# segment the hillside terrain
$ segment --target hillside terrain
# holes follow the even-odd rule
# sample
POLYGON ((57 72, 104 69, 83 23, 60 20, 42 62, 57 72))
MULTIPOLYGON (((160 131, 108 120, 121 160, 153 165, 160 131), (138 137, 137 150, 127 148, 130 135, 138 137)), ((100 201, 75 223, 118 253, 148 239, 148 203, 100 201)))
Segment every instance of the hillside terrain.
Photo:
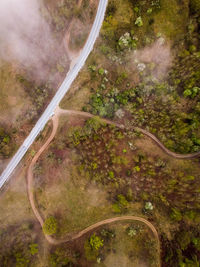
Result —
MULTIPOLYGON (((32 146, 19 169, 13 176, 9 185, 5 187, 0 199, 0 266, 32 266, 109 267, 113 266, 142 267, 198 267, 200 262, 200 85, 200 1, 193 0, 109 0, 106 14, 98 40, 84 67, 57 109, 54 116, 32 146)), ((34 121, 32 116, 26 121, 24 114, 33 108, 37 118, 55 91, 48 92, 47 85, 35 85, 38 93, 25 91, 35 83, 16 71, 15 67, 5 63, 0 74, 0 80, 6 89, 2 90, 2 106, 0 135, 2 159, 8 158, 13 152, 26 133, 23 127, 28 131, 34 121), (42 96, 38 101, 41 87, 42 96), (21 99, 27 97, 27 102, 21 99), (7 119, 10 115, 9 126, 7 119)), ((68 53, 68 62, 78 54, 86 39, 94 17, 97 4, 90 0, 77 1, 76 6, 69 0, 61 1, 45 0, 50 22, 58 40, 68 39, 65 48, 68 53), (70 25, 70 39, 65 25, 70 25)), ((70 66, 59 63, 57 69, 61 79, 70 66)))

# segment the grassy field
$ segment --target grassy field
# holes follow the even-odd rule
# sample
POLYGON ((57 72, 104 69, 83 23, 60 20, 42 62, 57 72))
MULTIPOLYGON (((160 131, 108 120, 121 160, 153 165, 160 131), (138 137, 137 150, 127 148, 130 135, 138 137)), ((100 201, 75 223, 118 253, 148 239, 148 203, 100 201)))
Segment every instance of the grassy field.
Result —
POLYGON ((133 222, 129 223, 118 224, 111 226, 110 225, 108 229, 112 230, 115 234, 115 238, 111 239, 111 241, 105 243, 102 254, 104 255, 104 261, 99 264, 94 264, 95 267, 99 266, 103 267, 116 266, 124 266, 128 267, 141 266, 158 266, 156 244, 151 232, 142 224, 133 222), (133 228, 133 236, 128 235, 128 230, 133 228), (151 248, 148 246, 151 242, 151 248), (139 229, 135 231, 135 229, 139 229))
POLYGON ((16 73, 13 67, 7 63, 3 63, 1 66, 0 71, 0 84, 1 88, 0 107, 0 119, 2 124, 8 125, 12 125, 16 121, 18 117, 23 114, 23 111, 27 111, 31 104, 30 101, 26 95, 22 86, 16 78, 16 73))

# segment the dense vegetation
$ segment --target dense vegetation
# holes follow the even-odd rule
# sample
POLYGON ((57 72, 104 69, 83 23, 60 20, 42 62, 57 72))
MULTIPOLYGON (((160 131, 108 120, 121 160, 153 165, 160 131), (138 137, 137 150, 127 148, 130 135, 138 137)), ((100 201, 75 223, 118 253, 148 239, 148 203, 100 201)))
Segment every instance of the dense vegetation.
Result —
MULTIPOLYGON (((200 187, 199 175, 198 168, 199 160, 194 161, 188 160, 182 162, 178 161, 174 166, 168 158, 163 158, 159 155, 153 155, 143 151, 138 142, 144 138, 139 132, 127 131, 111 126, 102 125, 98 118, 88 119, 83 128, 73 128, 67 131, 67 139, 62 139, 62 141, 57 141, 62 151, 69 148, 76 151, 78 156, 76 164, 79 172, 82 177, 88 177, 91 181, 103 186, 108 193, 112 208, 114 214, 126 214, 131 212, 131 205, 135 203, 142 203, 144 216, 151 218, 160 228, 160 232, 163 239, 163 260, 171 266, 176 262, 176 252, 168 261, 168 244, 175 252, 175 241, 171 243, 167 236, 165 231, 160 224, 160 218, 157 213, 162 214, 163 218, 172 222, 176 225, 176 229, 185 229, 186 233, 190 232, 193 239, 198 241, 198 228, 194 232, 195 227, 200 221, 199 213, 200 205, 198 196, 200 187), (189 229, 192 224, 193 228, 189 229)), ((185 262, 199 260, 199 254, 197 249, 196 252, 186 255, 184 251, 182 257, 179 261, 185 262)), ((54 145, 51 149, 51 154, 54 155, 54 161, 58 162, 59 158, 55 155, 60 155, 58 147, 54 145)), ((96 249, 93 258, 98 256, 96 249)), ((173 231, 172 236, 176 235, 176 231, 173 231)), ((90 251, 87 244, 87 254, 90 251)), ((64 160, 60 158, 61 163, 64 160)))
POLYGON ((5 158, 7 158, 12 154, 13 150, 15 147, 11 139, 9 134, 6 132, 5 132, 4 128, 1 127, 0 130, 0 155, 5 158))
MULTIPOLYGON (((136 19, 135 13, 145 20, 154 12, 158 13, 163 3, 148 1, 134 4, 134 12, 125 28, 121 24, 115 28, 114 20, 115 16, 114 2, 112 0, 109 5, 105 22, 109 23, 109 27, 105 24, 102 32, 103 36, 107 37, 107 31, 114 32, 112 42, 108 41, 99 46, 99 53, 104 56, 104 67, 98 67, 93 59, 92 64, 88 67, 91 74, 92 82, 90 86, 95 91, 92 95, 90 99, 89 105, 83 108, 101 116, 119 119, 120 116, 130 120, 133 124, 144 127, 156 134, 163 143, 170 149, 177 152, 184 153, 199 151, 200 147, 200 139, 199 126, 200 122, 199 109, 200 89, 199 60, 200 56, 199 52, 200 46, 198 35, 199 34, 200 20, 198 14, 191 12, 190 17, 185 24, 187 32, 181 35, 176 35, 177 40, 173 40, 174 45, 179 47, 174 49, 175 56, 167 76, 161 79, 156 73, 160 71, 158 65, 161 64, 161 71, 163 62, 155 62, 153 57, 152 62, 146 64, 137 60, 134 67, 130 65, 133 55, 133 51, 145 45, 147 46, 155 42, 167 43, 166 32, 162 34, 151 35, 152 40, 147 40, 146 30, 151 33, 149 24, 134 25, 132 21, 136 19), (123 109, 124 114, 118 110, 123 109), (134 71, 129 71, 131 67, 134 71), (119 35, 119 28, 121 31, 119 35)), ((163 61, 170 60, 163 57, 163 61)), ((163 49, 163 53, 167 52, 163 49)), ((150 49, 149 53, 153 53, 150 49)), ((158 57, 163 55, 158 54, 158 57)))
POLYGON ((165 240, 164 238, 163 243, 163 248, 165 252, 163 266, 173 266, 174 263, 178 264, 175 266, 199 266, 200 244, 200 242, 199 229, 190 227, 188 229, 184 226, 181 226, 180 231, 179 231, 174 234, 173 238, 170 242, 165 240))
POLYGON ((90 171, 90 177, 97 182, 105 185, 110 184, 116 189, 116 192, 121 193, 128 191, 129 198, 136 199, 143 196, 147 199, 150 193, 152 199, 158 199, 158 204, 160 200, 167 206, 182 208, 184 209, 187 202, 187 208, 191 209, 200 207, 198 196, 200 183, 197 170, 193 167, 189 168, 190 162, 180 171, 170 165, 168 160, 163 160, 157 156, 150 156, 137 147, 137 140, 141 138, 137 132, 120 130, 113 126, 102 126, 99 122, 94 119, 89 119, 84 128, 77 128, 70 134, 70 138, 67 142, 70 148, 76 148, 81 158, 82 163, 79 168, 80 172, 90 171), (177 196, 184 194, 184 199, 177 196), (196 190, 196 196, 194 193, 196 190))
POLYGON ((12 226, 7 228, 9 229, 2 229, 0 236, 1 243, 0 244, 0 265, 3 266, 27 267, 33 264, 35 261, 37 257, 38 251, 38 245, 35 241, 35 237, 33 236, 29 230, 27 234, 27 230, 33 229, 33 225, 32 222, 23 222, 25 223, 21 226, 12 226))
POLYGON ((83 92, 84 88, 90 88, 90 93, 82 109, 101 117, 105 117, 127 126, 127 131, 103 125, 97 127, 97 123, 89 120, 82 129, 76 129, 69 137, 68 146, 75 149, 80 156, 79 167, 80 174, 88 177, 106 188, 115 213, 128 213, 131 202, 143 203, 143 212, 159 224, 162 240, 162 254, 163 266, 199 266, 200 257, 198 245, 199 235, 199 183, 199 159, 184 161, 179 161, 174 165, 167 159, 153 153, 144 148, 138 140, 145 137, 131 130, 133 125, 146 129, 157 136, 163 144, 171 150, 180 153, 191 153, 200 151, 200 40, 200 9, 199 1, 194 0, 176 1, 117 1, 113 0, 109 3, 99 42, 95 49, 95 53, 90 56, 84 75, 79 78, 83 80, 78 85, 83 92), (160 226, 163 220, 174 224, 174 229, 170 229, 170 234, 160 226), (149 58, 145 57, 148 53, 149 58))

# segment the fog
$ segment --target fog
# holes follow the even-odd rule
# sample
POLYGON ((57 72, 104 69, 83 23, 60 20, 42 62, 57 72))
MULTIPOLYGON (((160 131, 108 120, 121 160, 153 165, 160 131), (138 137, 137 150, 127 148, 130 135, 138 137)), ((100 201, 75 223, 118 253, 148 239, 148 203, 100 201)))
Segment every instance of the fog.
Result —
POLYGON ((159 38, 158 40, 154 42, 151 46, 148 47, 148 46, 143 49, 139 50, 138 49, 134 55, 134 58, 139 62, 146 63, 144 64, 152 63, 154 64, 154 68, 152 71, 152 75, 158 79, 162 79, 163 78, 167 75, 169 67, 171 66, 172 61, 172 57, 169 43, 165 42, 164 38, 159 38))
POLYGON ((41 12, 42 2, 38 0, 0 0, 0 45, 0 58, 4 60, 4 61, 15 62, 26 69, 35 78, 44 79, 49 70, 49 66, 56 61, 56 57, 58 56, 59 46, 54 39, 49 26, 41 12))

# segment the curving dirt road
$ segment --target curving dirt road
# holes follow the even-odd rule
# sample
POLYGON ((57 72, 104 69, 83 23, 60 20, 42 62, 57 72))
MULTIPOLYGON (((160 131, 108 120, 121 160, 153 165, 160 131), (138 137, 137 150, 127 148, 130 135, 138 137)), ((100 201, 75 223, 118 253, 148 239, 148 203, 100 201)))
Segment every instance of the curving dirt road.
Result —
MULTIPOLYGON (((35 164, 43 152, 48 146, 53 139, 56 133, 58 127, 59 121, 59 116, 64 114, 71 115, 79 115, 84 116, 88 118, 94 118, 95 116, 89 113, 79 111, 71 110, 64 110, 57 107, 54 117, 52 119, 53 124, 53 128, 51 134, 43 146, 41 147, 32 160, 31 164, 29 166, 27 176, 27 187, 29 200, 33 211, 42 228, 43 227, 44 221, 37 208, 35 204, 34 190, 33 179, 33 169, 35 164)), ((145 219, 141 217, 133 216, 122 216, 120 217, 116 217, 104 220, 96 223, 73 235, 70 235, 64 239, 58 240, 48 235, 45 236, 48 242, 55 245, 71 241, 77 239, 81 237, 87 233, 103 225, 113 223, 119 221, 131 220, 143 222, 145 224, 150 228, 154 236, 157 241, 158 247, 158 255, 160 255, 160 242, 158 233, 155 227, 150 222, 145 219)), ((200 152, 192 154, 183 155, 174 153, 169 150, 152 134, 140 128, 136 127, 134 129, 141 132, 152 139, 161 149, 169 155, 175 158, 186 159, 193 158, 199 156, 200 152)), ((105 119, 99 118, 99 120, 107 124, 113 125, 117 127, 126 128, 124 125, 105 119)))
MULTIPOLYGON (((68 26, 68 28, 66 32, 64 40, 64 44, 66 51, 67 54, 70 60, 71 61, 73 62, 72 67, 74 64, 74 58, 75 60, 78 56, 80 52, 81 51, 74 51, 70 50, 69 45, 70 41, 70 37, 71 33, 70 34, 73 24, 74 26, 74 16, 68 26)), ((83 0, 78 0, 77 7, 79 9, 81 7, 83 0)))
MULTIPOLYGON (((63 114, 80 115, 88 117, 94 117, 94 115, 88 113, 76 111, 64 110, 57 108, 54 116, 52 119, 53 124, 53 128, 51 133, 45 144, 41 147, 32 160, 29 166, 27 174, 27 188, 29 200, 33 211, 42 228, 43 227, 44 221, 37 208, 35 202, 34 190, 33 179, 33 169, 35 164, 43 152, 48 146, 53 139, 55 135, 58 128, 59 116, 63 114)), ((129 221, 133 220, 142 222, 150 228, 157 242, 158 248, 158 255, 160 255, 160 242, 158 233, 155 227, 147 220, 141 217, 133 216, 122 216, 120 217, 116 217, 104 220, 96 223, 73 235, 70 235, 64 239, 58 240, 50 236, 45 234, 45 237, 50 244, 56 245, 67 242, 77 239, 81 237, 87 233, 103 225, 109 224, 120 221, 129 221)), ((100 120, 103 122, 121 127, 123 126, 104 119, 100 120)))
MULTIPOLYGON (((200 151, 195 153, 183 154, 176 153, 171 151, 164 146, 157 137, 145 130, 141 128, 137 127, 132 127, 131 129, 142 133, 143 134, 151 138, 165 153, 174 158, 181 159, 189 159, 193 158, 198 157, 200 156, 200 151)), ((85 112, 72 110, 65 110, 58 108, 57 112, 58 111, 61 115, 62 114, 79 115, 84 116, 89 118, 96 117, 95 115, 85 112)), ((107 119, 103 119, 99 117, 99 120, 108 124, 113 125, 120 128, 130 130, 130 128, 128 127, 126 127, 122 124, 117 123, 107 119)))
POLYGON ((195 158, 200 156, 200 151, 195 153, 183 154, 176 153, 171 151, 164 146, 159 140, 157 137, 147 131, 143 129, 138 127, 134 127, 135 130, 138 131, 151 138, 163 151, 170 156, 174 157, 172 158, 183 159, 188 159, 195 158))
MULTIPOLYGON (((41 216, 37 208, 36 209, 34 194, 33 175, 33 169, 35 164, 40 156, 43 152, 48 146, 53 139, 56 133, 58 126, 58 120, 56 116, 52 118, 53 126, 53 128, 51 134, 45 143, 39 150, 35 155, 31 162, 31 163, 29 166, 27 176, 27 185, 28 195, 31 206, 32 209, 35 215, 41 226, 43 226, 44 221, 41 216)), ((46 235, 46 239, 52 244, 51 239, 50 237, 46 235)))

